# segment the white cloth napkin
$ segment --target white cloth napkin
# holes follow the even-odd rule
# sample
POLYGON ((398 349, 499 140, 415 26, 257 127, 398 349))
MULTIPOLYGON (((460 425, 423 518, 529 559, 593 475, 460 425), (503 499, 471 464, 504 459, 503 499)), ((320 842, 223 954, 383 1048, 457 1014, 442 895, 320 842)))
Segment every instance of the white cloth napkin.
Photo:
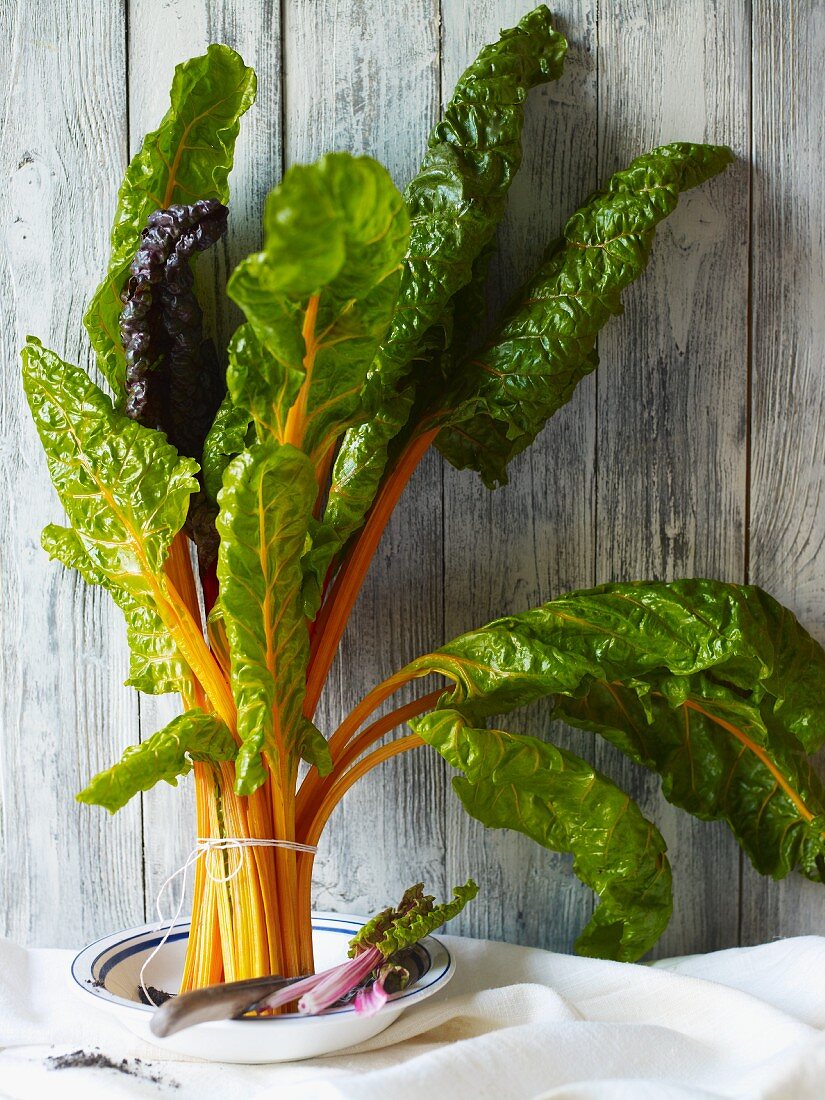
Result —
POLYGON ((758 1100, 823 1100, 825 1088, 825 937, 807 937, 661 962, 652 967, 584 959, 498 943, 443 936, 457 960, 457 972, 448 989, 407 1012, 382 1035, 343 1054, 289 1065, 240 1066, 175 1059, 137 1040, 92 1006, 84 1006, 67 979, 71 951, 27 950, 0 939, 0 1094, 17 1100, 157 1097, 235 1100, 420 1100, 434 1096, 452 1100, 707 1100, 719 1097, 758 1100), (103 1068, 49 1069, 45 1058, 77 1049, 98 1049, 113 1060, 141 1058, 140 1078, 103 1068))

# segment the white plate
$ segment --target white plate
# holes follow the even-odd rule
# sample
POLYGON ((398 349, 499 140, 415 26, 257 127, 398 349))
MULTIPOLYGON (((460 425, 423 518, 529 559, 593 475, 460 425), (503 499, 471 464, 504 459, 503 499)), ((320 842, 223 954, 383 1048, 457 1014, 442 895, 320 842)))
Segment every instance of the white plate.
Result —
MULTIPOLYGON (((160 941, 168 925, 151 924, 115 933, 87 945, 73 960, 71 974, 83 998, 94 997, 99 1008, 108 1012, 141 1039, 168 1050, 206 1060, 254 1064, 305 1059, 339 1051, 375 1036, 393 1023, 408 1006, 415 1004, 443 988, 454 973, 454 962, 444 945, 432 935, 419 942, 431 961, 428 970, 414 983, 390 997, 386 1005, 370 1018, 356 1014, 352 1006, 341 1007, 312 1018, 295 1014, 197 1024, 162 1040, 152 1035, 148 1025, 154 1009, 141 1003, 138 994, 140 968, 160 941)), ((323 970, 346 959, 349 939, 365 924, 365 918, 331 913, 312 914, 316 970, 323 970)), ((170 992, 178 990, 189 932, 189 921, 178 922, 164 946, 146 968, 145 984, 170 992)))

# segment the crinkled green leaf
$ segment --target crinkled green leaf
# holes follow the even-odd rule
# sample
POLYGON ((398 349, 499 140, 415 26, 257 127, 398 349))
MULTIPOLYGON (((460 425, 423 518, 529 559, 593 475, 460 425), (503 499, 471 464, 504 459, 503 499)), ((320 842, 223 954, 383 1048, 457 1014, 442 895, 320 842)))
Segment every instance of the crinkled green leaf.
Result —
POLYGON ((825 881, 825 788, 798 742, 772 715, 773 699, 761 707, 707 676, 693 677, 689 688, 681 684, 670 700, 654 689, 644 700, 622 685, 594 683, 583 699, 559 698, 558 715, 573 725, 597 732, 623 749, 630 757, 662 775, 662 790, 669 801, 702 819, 726 819, 757 871, 780 879, 796 868, 813 881, 825 881))
POLYGON ((126 614, 133 651, 132 681, 148 691, 180 690, 190 682, 188 672, 170 637, 164 642, 157 601, 167 593, 163 566, 173 538, 183 525, 191 493, 197 490, 197 462, 179 456, 162 434, 146 428, 115 411, 109 398, 98 389, 81 369, 65 363, 31 337, 23 351, 23 385, 45 453, 51 477, 76 536, 76 541, 47 528, 47 549, 65 563, 77 567, 90 583, 105 584, 126 614))
POLYGON ((452 304, 452 330, 448 347, 442 355, 439 365, 443 377, 449 377, 455 369, 454 364, 463 358, 480 343, 487 312, 487 285, 490 265, 496 250, 492 241, 475 259, 471 281, 455 295, 452 304))
POLYGON ((667 926, 672 910, 671 875, 664 842, 657 828, 643 816, 636 803, 600 772, 574 754, 539 740, 494 729, 478 729, 468 726, 457 711, 439 710, 410 722, 413 729, 464 775, 453 779, 454 789, 468 813, 488 827, 516 829, 550 850, 572 853, 574 873, 599 896, 600 904, 575 944, 579 954, 634 962, 653 946, 667 926))
POLYGON ((138 745, 128 747, 118 763, 95 776, 84 790, 76 796, 79 802, 102 806, 114 814, 136 794, 150 789, 161 780, 177 787, 177 778, 188 774, 194 760, 225 761, 235 759, 236 745, 229 730, 217 717, 198 710, 190 710, 172 720, 167 726, 138 745))
POLYGON ((124 614, 130 651, 130 672, 126 684, 148 694, 179 693, 192 693, 192 676, 189 668, 152 604, 135 597, 132 593, 109 582, 104 573, 94 566, 76 532, 72 529, 50 524, 43 531, 41 542, 47 553, 66 567, 76 569, 87 583, 104 587, 124 614))
POLYGON ((825 793, 805 754, 822 745, 825 728, 825 653, 789 612, 760 589, 708 580, 615 584, 569 594, 528 612, 504 618, 462 636, 407 667, 417 676, 437 671, 454 681, 455 687, 443 700, 443 706, 460 711, 467 722, 510 710, 544 696, 555 695, 558 715, 571 723, 600 732, 631 757, 662 775, 664 795, 700 818, 725 818, 757 868, 780 877, 797 865, 809 877, 822 882, 825 851, 825 793))
MULTIPOLYGON (((285 314, 283 330, 273 325, 273 334, 266 342, 260 338, 256 329, 251 323, 242 324, 233 335, 228 350, 229 362, 227 376, 230 389, 229 401, 235 394, 231 423, 233 432, 230 443, 241 437, 242 424, 247 431, 250 424, 254 424, 257 438, 273 437, 281 441, 285 437, 288 410, 297 397, 304 376, 303 370, 289 364, 301 363, 305 350, 300 336, 298 312, 293 310, 285 314), (270 350, 276 338, 290 339, 292 345, 276 354, 270 350)), ((272 303, 265 302, 266 309, 272 303)))
POLYGON ((228 393, 219 408, 204 444, 202 465, 204 488, 210 500, 216 501, 221 488, 224 470, 231 460, 247 446, 250 423, 250 418, 246 410, 234 406, 228 393))
POLYGON ((293 447, 269 440, 256 444, 233 459, 225 471, 217 525, 221 540, 217 567, 221 593, 220 602, 231 655, 231 684, 238 714, 238 733, 242 743, 236 761, 237 793, 250 794, 267 778, 260 754, 266 753, 289 772, 305 752, 317 753, 317 745, 302 716, 308 648, 308 637, 301 596, 302 579, 301 560, 316 491, 313 467, 307 456, 293 447))
POLYGON ((183 525, 190 494, 198 488, 194 475, 199 467, 193 459, 180 458, 162 434, 146 428, 114 411, 110 400, 80 368, 65 363, 31 337, 23 351, 23 375, 24 387, 56 490, 93 566, 102 572, 110 582, 136 595, 148 594, 147 576, 160 574, 173 538, 183 525))
POLYGON ((386 958, 413 945, 455 917, 478 892, 478 885, 470 878, 464 886, 453 887, 453 899, 435 906, 433 896, 424 894, 423 883, 419 883, 407 890, 398 906, 388 908, 375 915, 350 942, 349 956, 353 957, 368 947, 378 947, 386 958))
POLYGON ((412 390, 399 394, 399 380, 413 368, 413 361, 445 347, 452 327, 453 298, 463 326, 469 309, 478 302, 493 235, 503 213, 510 184, 520 165, 524 104, 531 87, 560 77, 567 47, 564 37, 552 28, 550 11, 543 5, 524 16, 517 27, 503 31, 499 41, 485 47, 458 82, 442 120, 433 129, 421 169, 408 186, 404 197, 410 214, 411 238, 402 273, 398 304, 389 333, 371 368, 366 397, 374 416, 370 425, 351 428, 342 441, 324 520, 342 545, 362 524, 383 476, 389 441, 404 428, 412 403, 412 390), (469 296, 461 291, 471 285, 469 296))
POLYGON ((365 423, 349 429, 335 462, 322 523, 316 525, 309 550, 304 559, 305 570, 308 575, 306 609, 309 616, 313 618, 318 609, 327 571, 334 558, 361 527, 379 486, 387 461, 388 449, 399 428, 406 420, 412 401, 412 391, 406 390, 386 399, 378 412, 365 423))
POLYGON ((245 66, 239 55, 225 45, 211 44, 206 53, 177 66, 171 90, 170 107, 157 130, 147 133, 140 152, 131 161, 120 189, 111 238, 111 255, 106 277, 98 289, 83 320, 103 373, 118 396, 123 392, 126 364, 119 334, 120 296, 149 213, 155 210, 200 199, 215 198, 226 204, 229 198, 228 176, 232 166, 240 118, 254 100, 256 87, 255 71, 245 66))
POLYGON ((507 319, 485 348, 459 367, 453 383, 440 401, 442 427, 436 446, 455 467, 478 470, 488 488, 506 481, 506 466, 515 455, 529 446, 552 414, 569 400, 578 382, 598 364, 595 349, 596 335, 612 314, 621 312, 621 292, 645 270, 658 223, 674 210, 680 193, 701 183, 723 170, 733 160, 729 148, 676 142, 637 158, 629 168, 614 175, 605 190, 597 193, 567 222, 563 237, 552 245, 545 262, 519 295, 507 319))
POLYGON ((264 250, 241 261, 227 287, 232 298, 244 309, 253 335, 268 355, 262 356, 258 347, 249 355, 244 334, 237 338, 226 381, 234 404, 247 410, 257 425, 261 439, 268 435, 281 442, 294 442, 317 460, 351 423, 364 419, 362 392, 368 369, 390 324, 398 293, 402 261, 409 239, 409 223, 403 200, 384 168, 371 158, 333 152, 313 164, 293 166, 267 200, 264 218, 264 250), (300 431, 288 435, 287 416, 300 393, 300 431))
POLYGON ((301 738, 301 756, 310 765, 316 767, 321 776, 326 776, 332 771, 333 763, 328 741, 317 727, 310 720, 305 720, 303 724, 303 732, 301 738))
POLYGON ((310 523, 305 551, 302 561, 304 580, 302 594, 305 615, 310 621, 314 620, 321 605, 325 581, 330 564, 341 547, 341 543, 332 528, 313 518, 310 523))
POLYGON ((509 188, 521 162, 521 138, 527 94, 533 86, 560 78, 568 43, 552 26, 550 11, 543 5, 525 15, 516 27, 503 31, 499 41, 486 46, 458 82, 442 119, 432 130, 422 167, 404 192, 411 223, 410 247, 404 263, 399 303, 388 338, 381 348, 372 372, 382 390, 393 387, 412 360, 433 346, 444 347, 444 339, 433 334, 433 327, 444 327, 444 313, 454 295, 472 280, 474 261, 489 244, 503 213, 509 188))

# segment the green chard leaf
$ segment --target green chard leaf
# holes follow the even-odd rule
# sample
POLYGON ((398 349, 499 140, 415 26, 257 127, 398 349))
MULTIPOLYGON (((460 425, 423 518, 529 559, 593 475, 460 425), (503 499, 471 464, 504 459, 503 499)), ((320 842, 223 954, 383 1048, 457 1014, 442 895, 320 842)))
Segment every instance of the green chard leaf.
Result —
POLYGON ((413 388, 399 385, 416 361, 444 348, 452 327, 453 298, 463 322, 469 302, 477 301, 496 227, 504 211, 509 187, 521 163, 521 138, 527 94, 533 86, 560 78, 568 43, 552 26, 550 11, 543 5, 524 16, 517 27, 503 31, 499 42, 486 46, 458 82, 443 119, 432 129, 423 165, 404 193, 411 223, 411 237, 402 272, 398 304, 390 330, 371 367, 366 395, 376 428, 352 427, 342 441, 323 522, 336 534, 338 547, 360 528, 379 487, 386 463, 389 442, 405 427, 413 402, 413 388), (461 291, 472 286, 469 298, 461 291))
POLYGON ((123 613, 127 628, 127 638, 130 649, 130 673, 125 684, 148 694, 191 693, 192 681, 190 669, 153 606, 137 598, 130 592, 109 581, 105 573, 94 565, 89 557, 79 536, 73 529, 51 524, 44 529, 41 539, 42 546, 52 559, 60 561, 66 568, 76 569, 87 583, 105 588, 123 613))
POLYGON ((328 742, 323 733, 307 718, 302 724, 300 737, 301 755, 304 761, 316 768, 321 776, 329 775, 333 768, 333 762, 328 742))
POLYGON ((246 410, 236 407, 227 393, 220 406, 204 443, 202 470, 205 491, 210 501, 216 501, 221 488, 224 471, 232 458, 241 453, 252 441, 249 437, 250 417, 246 410))
POLYGON ((303 579, 301 560, 316 492, 313 465, 307 456, 290 445, 281 445, 270 439, 256 444, 233 459, 225 471, 217 525, 221 540, 217 567, 221 593, 220 601, 231 657, 231 684, 238 714, 238 734, 242 744, 236 761, 237 790, 240 795, 252 793, 267 777, 260 756, 265 752, 286 771, 296 771, 299 758, 305 754, 319 758, 317 739, 302 713, 309 645, 301 593, 303 579))
POLYGON ((760 589, 708 580, 616 584, 569 594, 528 612, 504 618, 462 636, 407 667, 414 674, 442 673, 455 683, 440 705, 459 712, 470 725, 546 696, 556 696, 556 714, 571 724, 600 733, 633 759, 661 775, 664 797, 702 819, 725 819, 758 870, 780 878, 797 866, 807 877, 822 882, 825 851, 825 792, 806 755, 822 744, 825 728, 825 652, 785 609, 760 589))
POLYGON ((118 763, 95 776, 84 790, 76 796, 78 802, 102 806, 113 814, 140 792, 148 790, 162 780, 176 787, 178 777, 185 776, 191 769, 193 761, 227 761, 235 758, 236 745, 227 727, 216 717, 199 710, 190 710, 172 720, 168 725, 137 746, 129 746, 118 763))
POLYGON ((492 729, 471 728, 457 711, 439 710, 411 722, 413 730, 465 775, 453 779, 454 790, 469 814, 488 827, 516 829, 550 850, 573 853, 575 874, 599 896, 601 903, 575 945, 579 954, 634 962, 653 946, 667 926, 672 910, 671 875, 664 842, 658 830, 642 814, 635 802, 603 775, 576 755, 534 738, 492 729))
POLYGON ((726 819, 757 871, 780 879, 797 868, 811 880, 822 882, 825 851, 825 788, 799 744, 772 714, 773 699, 762 709, 751 700, 738 700, 735 691, 701 674, 694 679, 681 702, 665 701, 653 690, 643 704, 636 693, 615 685, 595 684, 582 700, 561 699, 557 715, 575 726, 597 732, 662 777, 662 790, 669 801, 702 819, 726 819))
POLYGON ((485 348, 457 367, 454 379, 436 405, 435 422, 443 424, 435 445, 455 467, 478 470, 488 488, 507 481, 507 463, 531 444, 550 416, 570 399, 578 382, 597 366, 596 336, 611 315, 621 313, 621 292, 645 270, 657 225, 675 209, 680 194, 722 171, 733 159, 728 148, 675 142, 639 157, 627 169, 614 175, 604 191, 595 193, 567 223, 563 237, 551 245, 544 263, 519 294, 502 326, 485 348))
POLYGON ((389 326, 398 295, 402 261, 409 239, 409 224, 403 201, 384 168, 371 158, 333 152, 313 164, 292 167, 267 200, 264 218, 264 250, 243 260, 231 277, 228 293, 245 311, 248 321, 234 337, 227 382, 233 404, 246 410, 256 425, 259 437, 297 445, 318 463, 348 426, 365 418, 362 393, 368 369, 389 326))
POLYGON ((150 212, 176 204, 211 198, 229 202, 228 176, 232 166, 240 118, 254 101, 257 82, 253 70, 245 66, 240 56, 224 44, 210 44, 205 55, 190 59, 176 68, 172 86, 170 108, 157 130, 147 134, 140 152, 132 159, 121 185, 111 237, 111 254, 107 275, 97 291, 83 320, 103 374, 118 397, 124 392, 125 360, 119 332, 120 296, 150 212))
POLYGON ((189 669, 169 635, 160 607, 168 602, 167 582, 162 569, 173 538, 183 525, 191 493, 197 490, 197 462, 179 456, 162 434, 146 428, 115 411, 109 398, 97 388, 82 370, 64 362, 30 337, 23 352, 23 385, 45 453, 51 477, 73 529, 49 526, 44 533, 44 548, 65 565, 77 568, 88 582, 105 586, 125 613, 132 650, 131 682, 145 691, 187 691, 192 684, 189 669))
POLYGON ((503 31, 499 41, 486 46, 458 82, 442 119, 433 129, 422 166, 404 193, 411 220, 410 248, 405 259, 398 310, 372 372, 384 390, 394 386, 412 360, 434 346, 444 347, 444 340, 432 333, 445 325, 444 315, 454 295, 472 281, 475 260, 488 246, 504 212, 508 190, 522 160, 521 138, 527 94, 532 87, 561 77, 567 46, 565 38, 552 28, 550 11, 543 5, 526 14, 516 27, 503 31))
POLYGON ((414 397, 409 389, 386 399, 379 410, 365 423, 349 429, 335 461, 322 522, 314 530, 310 548, 304 558, 304 567, 307 574, 307 614, 313 618, 317 612, 327 571, 335 556, 361 527, 373 501, 387 463, 388 450, 401 425, 406 421, 414 397))

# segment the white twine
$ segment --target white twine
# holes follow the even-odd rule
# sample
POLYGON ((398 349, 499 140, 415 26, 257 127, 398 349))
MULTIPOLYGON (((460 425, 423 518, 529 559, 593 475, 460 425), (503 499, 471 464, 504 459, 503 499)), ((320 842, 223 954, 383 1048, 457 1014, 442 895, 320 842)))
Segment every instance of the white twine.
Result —
POLYGON ((242 869, 245 849, 255 847, 281 848, 311 854, 317 853, 317 846, 289 841, 265 838, 233 837, 212 838, 199 838, 183 865, 175 871, 161 884, 156 899, 156 909, 158 916, 158 930, 166 922, 161 905, 163 895, 175 878, 183 876, 178 903, 173 916, 161 940, 144 962, 140 971, 140 986, 149 1004, 157 1007, 146 986, 144 976, 145 970, 167 941, 180 916, 185 898, 188 871, 203 856, 210 852, 235 850, 238 856, 235 866, 227 875, 214 875, 208 859, 206 866, 207 877, 213 882, 226 883, 235 878, 242 869))

